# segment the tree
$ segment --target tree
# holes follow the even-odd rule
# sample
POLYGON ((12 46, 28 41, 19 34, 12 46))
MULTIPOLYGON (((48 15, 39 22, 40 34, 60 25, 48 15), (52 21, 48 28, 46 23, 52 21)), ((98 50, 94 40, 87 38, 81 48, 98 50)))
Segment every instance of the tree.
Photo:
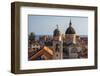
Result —
POLYGON ((31 41, 35 40, 35 33, 33 32, 31 32, 29 36, 29 40, 31 41))

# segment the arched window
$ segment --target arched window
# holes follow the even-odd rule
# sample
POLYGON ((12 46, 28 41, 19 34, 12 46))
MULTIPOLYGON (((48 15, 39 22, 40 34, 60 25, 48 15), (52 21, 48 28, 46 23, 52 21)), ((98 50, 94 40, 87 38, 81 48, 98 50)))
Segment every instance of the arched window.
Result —
POLYGON ((61 51, 59 49, 59 44, 56 44, 55 51, 59 51, 57 52, 61 51))

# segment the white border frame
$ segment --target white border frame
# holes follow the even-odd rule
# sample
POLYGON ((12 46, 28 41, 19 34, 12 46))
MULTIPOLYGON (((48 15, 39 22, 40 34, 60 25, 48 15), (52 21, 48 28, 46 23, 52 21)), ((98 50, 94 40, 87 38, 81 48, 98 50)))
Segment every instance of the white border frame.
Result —
POLYGON ((20 8, 20 48, 21 46, 20 51, 20 69, 22 70, 33 69, 37 69, 52 68, 68 67, 73 67, 78 66, 76 67, 80 66, 78 67, 83 66, 94 66, 94 18, 95 20, 94 15, 94 11, 91 10, 87 11, 89 10, 84 10, 68 9, 61 9, 49 8, 33 7, 24 7, 24 6, 20 8), (88 46, 89 44, 88 49, 88 59, 72 59, 68 60, 70 59, 66 60, 68 59, 64 60, 55 60, 39 61, 28 61, 28 49, 27 51, 28 47, 28 40, 27 42, 28 38, 28 14, 43 15, 54 15, 58 16, 56 15, 61 16, 77 16, 88 17, 88 46))

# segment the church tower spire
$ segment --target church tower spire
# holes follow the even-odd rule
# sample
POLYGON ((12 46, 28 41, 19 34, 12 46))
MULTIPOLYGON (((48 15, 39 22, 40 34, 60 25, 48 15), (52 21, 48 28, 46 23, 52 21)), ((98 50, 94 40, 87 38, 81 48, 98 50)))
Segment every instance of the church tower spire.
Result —
POLYGON ((57 29, 59 29, 58 23, 56 26, 57 26, 57 29))
POLYGON ((55 26, 58 27, 54 30, 53 35, 53 47, 54 53, 53 58, 56 59, 63 59, 63 48, 62 44, 63 46, 61 39, 61 35, 58 25, 55 26))
POLYGON ((69 27, 71 27, 72 23, 70 18, 69 27))

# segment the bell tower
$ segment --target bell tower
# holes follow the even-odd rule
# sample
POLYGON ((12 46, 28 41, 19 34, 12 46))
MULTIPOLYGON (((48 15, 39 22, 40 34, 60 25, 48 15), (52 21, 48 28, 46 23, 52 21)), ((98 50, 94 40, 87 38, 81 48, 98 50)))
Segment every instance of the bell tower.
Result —
POLYGON ((63 47, 61 34, 59 30, 58 24, 57 26, 56 24, 57 28, 54 30, 53 35, 53 50, 54 48, 53 57, 55 59, 63 59, 63 47))

